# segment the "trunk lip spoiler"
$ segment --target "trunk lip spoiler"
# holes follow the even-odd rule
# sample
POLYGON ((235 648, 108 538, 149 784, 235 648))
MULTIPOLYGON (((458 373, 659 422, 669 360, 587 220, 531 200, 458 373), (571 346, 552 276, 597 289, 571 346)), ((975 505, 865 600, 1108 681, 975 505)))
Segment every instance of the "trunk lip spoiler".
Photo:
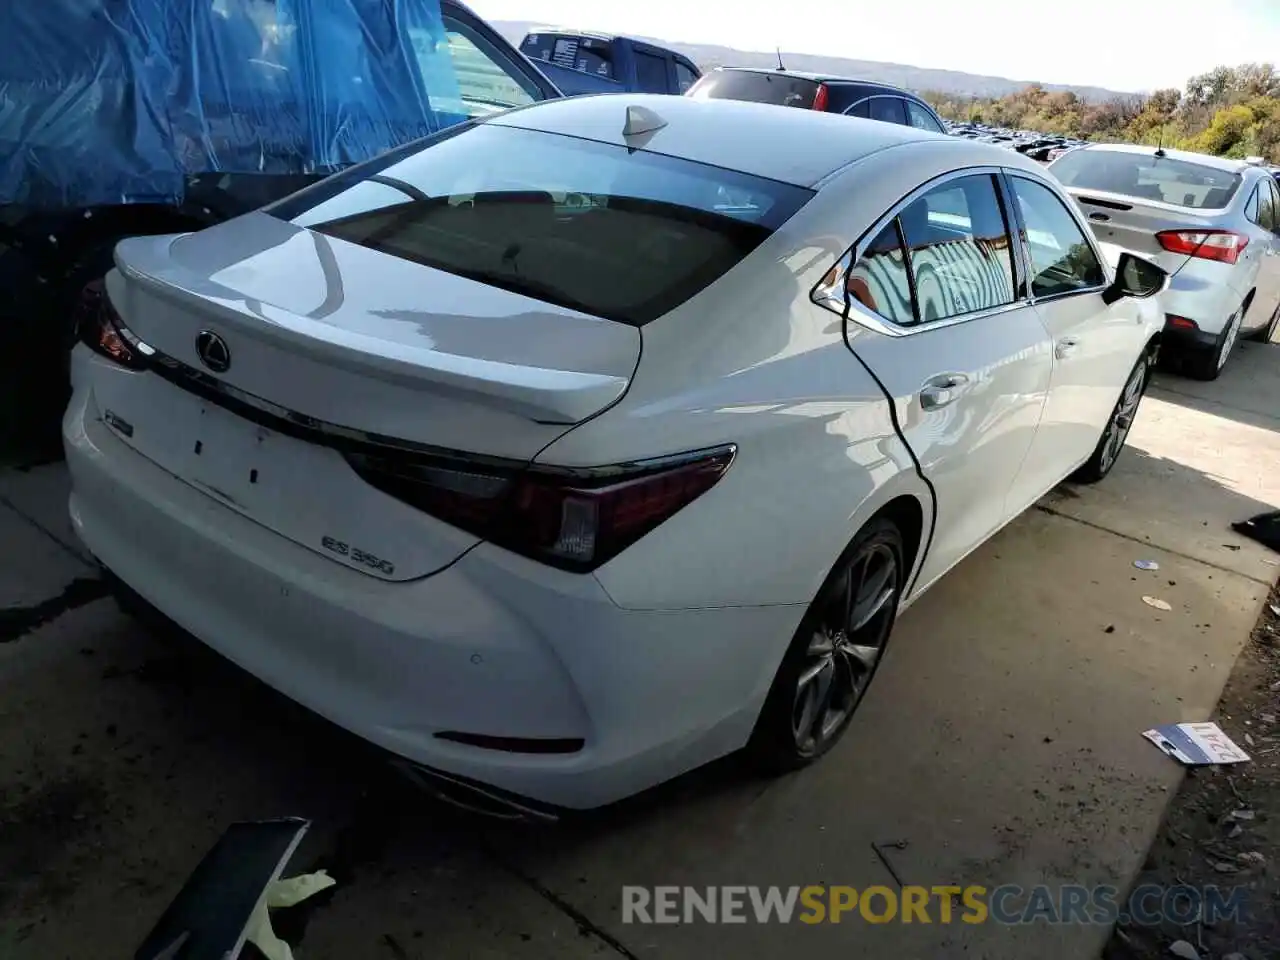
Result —
MULTIPOLYGON (((625 393, 638 363, 640 349, 628 375, 550 369, 454 355, 421 348, 405 348, 410 356, 392 356, 373 347, 386 342, 370 336, 320 324, 317 330, 302 330, 284 320, 290 311, 261 303, 262 315, 231 300, 241 295, 208 281, 184 276, 182 268, 161 263, 152 246, 137 241, 155 241, 150 237, 122 241, 115 254, 116 267, 123 279, 180 308, 189 309, 193 298, 223 321, 245 335, 355 374, 413 388, 432 387, 479 400, 540 423, 570 426, 582 422, 618 401, 625 393), (278 312, 279 317, 266 316, 267 311, 278 312)), ((584 319, 604 324, 613 322, 583 315, 584 319)))

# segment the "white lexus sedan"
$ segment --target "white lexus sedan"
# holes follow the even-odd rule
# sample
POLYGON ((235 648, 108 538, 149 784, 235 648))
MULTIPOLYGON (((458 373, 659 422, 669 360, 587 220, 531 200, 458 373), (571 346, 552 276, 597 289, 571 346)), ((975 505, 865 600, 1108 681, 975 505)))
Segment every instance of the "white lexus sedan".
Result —
POLYGON ((1133 420, 1162 331, 1163 270, 1128 253, 1109 266, 1075 207, 1040 165, 1003 149, 889 124, 733 101, 610 95, 554 101, 464 124, 326 180, 273 206, 194 234, 123 241, 73 357, 75 392, 64 422, 74 527, 117 584, 288 696, 383 748, 450 799, 494 812, 541 815, 606 804, 742 748, 774 772, 804 766, 843 735, 880 662, 897 615, 962 558, 1068 475, 1096 481, 1111 469, 1133 420))

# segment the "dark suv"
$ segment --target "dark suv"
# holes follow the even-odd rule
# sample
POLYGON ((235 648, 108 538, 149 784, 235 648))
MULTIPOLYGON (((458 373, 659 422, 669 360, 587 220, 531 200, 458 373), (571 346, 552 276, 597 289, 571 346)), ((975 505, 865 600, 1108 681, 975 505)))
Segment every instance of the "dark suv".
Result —
POLYGON ((816 74, 799 73, 778 69, 721 67, 703 75, 684 95, 704 99, 728 99, 759 102, 823 111, 900 124, 939 133, 947 133, 945 126, 933 109, 917 96, 899 88, 875 82, 816 74))

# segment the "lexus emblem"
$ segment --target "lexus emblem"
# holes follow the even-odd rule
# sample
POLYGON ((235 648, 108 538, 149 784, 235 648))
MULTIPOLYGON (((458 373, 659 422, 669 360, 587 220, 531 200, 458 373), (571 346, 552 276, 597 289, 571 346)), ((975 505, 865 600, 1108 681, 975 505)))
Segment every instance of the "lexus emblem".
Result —
POLYGON ((231 358, 228 346, 220 336, 206 329, 198 334, 195 343, 197 353, 204 366, 216 373, 222 373, 228 370, 231 364, 231 358))

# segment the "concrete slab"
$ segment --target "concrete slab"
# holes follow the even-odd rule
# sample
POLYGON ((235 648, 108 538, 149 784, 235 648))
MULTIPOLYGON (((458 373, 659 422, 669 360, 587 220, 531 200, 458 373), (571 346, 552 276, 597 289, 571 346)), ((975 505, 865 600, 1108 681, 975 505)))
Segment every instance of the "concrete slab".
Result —
MULTIPOLYGON (((902 619, 879 679, 846 741, 817 767, 773 785, 711 789, 636 815, 619 817, 584 834, 529 845, 507 836, 505 849, 542 883, 596 920, 641 956, 700 957, 709 951, 740 956, 780 956, 797 943, 797 927, 622 926, 620 904, 623 884, 850 884, 896 884, 870 845, 907 839, 908 849, 891 853, 897 872, 908 884, 1109 883, 1123 887, 1140 862, 1180 771, 1139 735, 1155 723, 1202 718, 1213 707, 1265 593, 1265 586, 1156 550, 1163 569, 1155 574, 1134 570, 1135 544, 1069 519, 1032 511, 963 564, 902 619), (1165 598, 1174 610, 1165 614, 1142 603, 1143 593, 1165 598)), ((874 926, 848 919, 841 924, 804 930, 804 943, 822 951, 868 946, 884 956, 943 956, 962 947, 972 956, 1008 956, 1011 944, 1034 945, 1040 958, 1095 956, 1108 932, 1103 928, 1011 929, 994 926, 874 926)))
MULTIPOLYGON (((1231 530, 1230 524, 1280 505, 1280 419, 1225 405, 1206 397, 1280 394, 1280 347, 1256 347, 1233 359, 1221 381, 1208 385, 1161 373, 1141 407, 1124 454, 1105 482, 1087 490, 1066 485, 1042 502, 1047 508, 1142 542, 1147 542, 1266 583, 1274 582, 1280 570, 1275 553, 1231 530)), ((1280 415, 1280 398, 1274 410, 1280 415)))
POLYGON ((301 907, 279 915, 278 927, 304 943, 299 955, 309 960, 450 957, 584 958, 617 954, 601 938, 581 932, 576 921, 447 825, 448 814, 386 776, 385 767, 349 738, 279 697, 186 638, 149 636, 105 600, 70 613, 18 642, 0 647, 0 921, 0 955, 9 960, 45 960, 52 957, 129 956, 225 825, 236 820, 301 814, 316 822, 292 863, 299 873, 322 861, 340 883, 311 910, 301 907))
POLYGON ((57 462, 20 470, 0 470, 0 503, 20 513, 52 539, 87 563, 93 563, 92 559, 75 534, 71 525, 67 506, 70 489, 70 480, 64 463, 57 462))
POLYGON ((0 612, 17 607, 29 607, 58 596, 75 578, 91 576, 94 571, 82 560, 49 537, 26 517, 0 502, 0 612))

